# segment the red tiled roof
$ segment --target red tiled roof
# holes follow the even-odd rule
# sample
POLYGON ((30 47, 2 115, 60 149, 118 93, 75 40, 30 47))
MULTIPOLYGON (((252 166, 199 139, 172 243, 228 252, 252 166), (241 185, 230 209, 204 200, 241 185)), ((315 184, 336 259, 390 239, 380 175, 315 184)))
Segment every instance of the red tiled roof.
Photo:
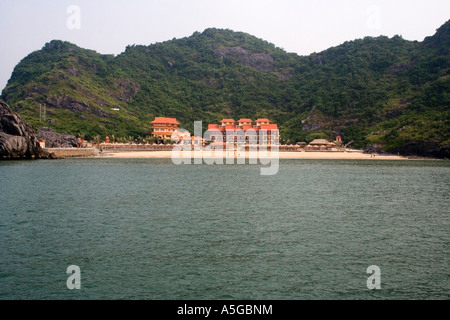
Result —
POLYGON ((234 125, 226 125, 225 128, 227 130, 235 130, 236 128, 236 126, 234 125))
POLYGON ((216 132, 218 131, 223 132, 226 130, 222 127, 217 127, 219 128, 212 127, 214 128, 209 128, 208 131, 212 132, 216 132))
POLYGON ((246 122, 244 123, 248 122, 252 123, 253 121, 250 119, 241 119, 238 121, 239 123, 246 122))
POLYGON ((278 125, 276 124, 262 124, 261 126, 261 130, 278 130, 278 125))
POLYGON ((209 124, 208 126, 208 130, 215 129, 219 129, 220 125, 218 124, 209 124))
POLYGON ((154 121, 150 122, 153 124, 171 124, 180 125, 180 123, 174 118, 156 117, 154 121))
POLYGON ((261 119, 262 118, 258 119, 257 118, 256 122, 270 122, 270 120, 265 118, 261 119))
POLYGON ((220 122, 222 123, 226 122, 226 123, 230 122, 233 123, 237 122, 233 119, 224 119, 220 122))
POLYGON ((251 130, 249 129, 254 129, 253 126, 254 125, 243 125, 242 128, 244 131, 251 130))

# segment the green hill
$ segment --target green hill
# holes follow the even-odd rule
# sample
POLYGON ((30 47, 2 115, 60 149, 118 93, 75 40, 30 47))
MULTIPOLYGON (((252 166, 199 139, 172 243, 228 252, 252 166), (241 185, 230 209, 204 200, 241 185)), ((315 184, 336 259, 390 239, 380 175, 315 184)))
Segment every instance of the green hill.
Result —
POLYGON ((450 58, 449 21, 423 42, 407 41, 398 36, 358 39, 310 56, 300 56, 288 53, 274 45, 245 33, 218 29, 208 29, 201 33, 197 32, 189 37, 146 46, 129 46, 118 56, 102 55, 67 42, 52 41, 23 59, 16 67, 1 97, 18 113, 36 128, 45 126, 89 139, 111 136, 141 138, 151 134, 151 121, 155 116, 176 117, 186 129, 193 131, 193 121, 203 120, 205 128, 208 123, 216 123, 225 117, 240 118, 268 117, 280 126, 283 142, 311 141, 316 138, 333 139, 338 133, 347 142, 353 140, 356 147, 419 155, 449 157, 450 142, 449 131, 450 89, 449 66, 450 58))

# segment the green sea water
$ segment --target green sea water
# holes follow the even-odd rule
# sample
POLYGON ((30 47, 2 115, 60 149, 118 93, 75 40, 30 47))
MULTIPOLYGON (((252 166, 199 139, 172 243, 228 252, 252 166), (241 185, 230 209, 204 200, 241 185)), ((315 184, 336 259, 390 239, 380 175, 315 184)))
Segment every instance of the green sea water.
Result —
POLYGON ((67 159, 54 161, 13 161, 0 163, 0 299, 243 299, 306 300, 321 299, 448 299, 450 295, 450 163, 446 161, 383 161, 281 160, 278 175, 261 177, 258 165, 173 165, 170 159, 67 159), (68 290, 66 268, 71 265, 80 266, 80 290, 68 290), (381 290, 369 290, 367 268, 372 265, 380 267, 381 290))

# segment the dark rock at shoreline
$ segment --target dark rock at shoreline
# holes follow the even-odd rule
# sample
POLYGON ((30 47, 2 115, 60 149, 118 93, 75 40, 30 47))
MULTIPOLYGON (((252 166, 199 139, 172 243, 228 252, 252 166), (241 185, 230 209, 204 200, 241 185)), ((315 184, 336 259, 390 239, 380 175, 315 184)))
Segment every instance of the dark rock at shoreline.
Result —
POLYGON ((19 116, 13 112, 7 104, 0 100, 0 159, 28 159, 49 158, 53 158, 52 154, 48 153, 40 147, 39 142, 31 126, 19 116))
POLYGON ((365 148, 364 153, 369 154, 385 154, 384 150, 383 152, 383 147, 382 145, 374 144, 370 144, 365 148))
POLYGON ((391 154, 412 157, 419 157, 441 159, 450 159, 450 145, 446 145, 442 146, 436 141, 428 141, 426 142, 409 142, 402 146, 391 149, 384 151, 382 145, 372 144, 367 146, 364 152, 368 154, 384 154, 388 155, 391 154))
POLYGON ((443 146, 439 145, 439 141, 428 141, 426 142, 409 142, 402 146, 389 150, 391 152, 397 154, 397 153, 403 156, 414 156, 435 158, 442 159, 450 159, 450 145, 448 144, 443 146))
POLYGON ((46 148, 68 148, 77 147, 77 137, 73 136, 66 133, 58 133, 50 128, 42 127, 38 129, 37 136, 38 140, 45 140, 45 144, 46 148))

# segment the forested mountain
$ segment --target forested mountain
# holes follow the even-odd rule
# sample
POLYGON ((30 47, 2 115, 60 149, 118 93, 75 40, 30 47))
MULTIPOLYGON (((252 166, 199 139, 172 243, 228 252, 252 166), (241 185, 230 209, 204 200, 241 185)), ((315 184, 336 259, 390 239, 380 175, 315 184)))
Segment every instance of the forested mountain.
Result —
POLYGON ((208 29, 201 33, 197 32, 190 37, 144 46, 128 46, 121 55, 102 55, 67 42, 55 40, 48 43, 41 50, 31 53, 17 65, 1 97, 19 114, 36 128, 43 126, 90 139, 108 136, 143 138, 151 133, 151 122, 155 116, 176 117, 183 127, 192 131, 194 121, 203 121, 205 128, 208 123, 217 123, 223 118, 248 118, 267 117, 279 124, 283 143, 308 142, 316 138, 334 139, 335 135, 341 135, 345 142, 354 140, 354 146, 361 148, 368 147, 409 154, 449 157, 450 65, 450 20, 422 42, 404 40, 401 36, 358 39, 324 51, 306 56, 288 53, 272 44, 245 33, 219 29, 208 29))

